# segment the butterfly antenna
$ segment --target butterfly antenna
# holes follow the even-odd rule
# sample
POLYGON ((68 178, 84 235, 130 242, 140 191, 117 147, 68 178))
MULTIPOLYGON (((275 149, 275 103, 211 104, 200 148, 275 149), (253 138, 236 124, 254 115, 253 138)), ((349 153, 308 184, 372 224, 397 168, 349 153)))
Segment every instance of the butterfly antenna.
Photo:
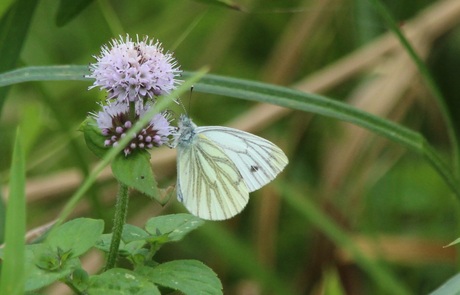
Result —
POLYGON ((189 100, 189 107, 188 114, 190 114, 191 103, 192 95, 194 87, 194 85, 192 85, 190 89, 189 100))

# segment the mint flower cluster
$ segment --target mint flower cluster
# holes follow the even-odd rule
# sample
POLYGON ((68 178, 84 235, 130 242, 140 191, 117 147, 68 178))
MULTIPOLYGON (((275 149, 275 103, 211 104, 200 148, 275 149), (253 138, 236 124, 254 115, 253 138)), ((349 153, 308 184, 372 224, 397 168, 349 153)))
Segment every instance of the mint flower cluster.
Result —
MULTIPOLYGON (((106 139, 104 143, 105 147, 116 146, 121 138, 125 137, 127 132, 155 103, 158 97, 169 93, 179 85, 181 71, 171 53, 164 51, 159 41, 155 41, 146 37, 140 41, 138 37, 135 42, 128 36, 112 40, 110 44, 102 47, 101 56, 95 56, 97 61, 89 66, 91 74, 85 77, 96 79, 89 89, 96 88, 107 92, 107 98, 100 111, 93 115, 102 134, 106 139)), ((155 115, 147 126, 134 136, 124 150, 125 156, 127 156, 137 149, 149 149, 160 146, 169 142, 169 137, 174 129, 170 124, 170 117, 165 113, 155 115)))

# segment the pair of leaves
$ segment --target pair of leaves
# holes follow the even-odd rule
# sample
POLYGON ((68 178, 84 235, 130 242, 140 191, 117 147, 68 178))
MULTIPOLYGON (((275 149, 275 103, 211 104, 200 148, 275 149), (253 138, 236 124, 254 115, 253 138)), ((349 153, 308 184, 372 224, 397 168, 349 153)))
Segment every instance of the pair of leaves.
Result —
MULTIPOLYGON (((201 294, 222 294, 222 286, 220 281, 212 270, 201 262, 193 260, 179 260, 151 266, 146 264, 146 257, 136 266, 134 271, 118 268, 111 269, 99 275, 93 276, 88 280, 88 286, 84 291, 88 294, 115 294, 119 295, 132 294, 161 294, 156 285, 179 291, 186 295, 201 294)), ((148 220, 144 229, 128 224, 124 226, 120 248, 120 254, 133 258, 137 255, 149 255, 144 246, 149 243, 151 247, 160 246, 166 243, 178 241, 190 232, 202 225, 204 221, 192 215, 184 213, 155 217, 148 220)), ((111 234, 102 236, 96 246, 103 250, 108 252, 111 234)))
MULTIPOLYGON (((190 214, 180 213, 181 214, 176 214, 154 217, 147 221, 145 228, 145 230, 136 226, 128 224, 124 225, 120 247, 120 254, 129 257, 134 261, 136 256, 142 253, 141 249, 147 244, 149 244, 153 247, 159 248, 164 244, 181 240, 185 235, 201 226, 204 222, 203 220, 190 214)), ((112 234, 108 234, 106 235, 102 235, 96 246, 107 253, 109 250, 112 234)), ((145 257, 142 262, 146 260, 145 257)))

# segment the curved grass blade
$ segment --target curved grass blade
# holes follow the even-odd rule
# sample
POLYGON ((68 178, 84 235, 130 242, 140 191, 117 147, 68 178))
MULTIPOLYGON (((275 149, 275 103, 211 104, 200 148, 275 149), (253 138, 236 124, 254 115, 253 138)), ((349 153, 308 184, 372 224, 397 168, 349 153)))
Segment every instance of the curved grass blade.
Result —
MULTIPOLYGON (((362 127, 402 145, 424 157, 435 169, 460 200, 460 193, 459 182, 449 167, 441 158, 421 134, 398 124, 363 111, 340 101, 336 101, 320 95, 303 92, 285 87, 258 82, 208 74, 203 77, 199 82, 194 85, 195 90, 201 92, 226 96, 253 101, 273 104, 288 108, 314 113, 335 119, 352 123, 358 126, 362 127)), ((87 68, 83 66, 54 66, 50 67, 31 67, 0 74, 0 86, 5 86, 20 82, 46 80, 87 80, 83 77, 87 72, 87 68)), ((182 77, 187 78, 193 76, 193 72, 184 72, 182 77)))
MULTIPOLYGON (((289 108, 313 113, 343 121, 349 122, 369 130, 404 146, 410 150, 423 156, 435 169, 449 186, 460 200, 460 189, 458 185, 459 182, 448 165, 444 162, 421 134, 398 124, 363 111, 342 102, 333 100, 317 94, 306 93, 296 90, 284 87, 263 83, 208 74, 195 85, 194 90, 206 93, 228 96, 253 101, 269 103, 289 108)), ((184 73, 183 77, 187 77, 190 73, 184 73)))
POLYGON ((84 77, 85 75, 89 74, 88 66, 62 65, 57 66, 45 66, 27 67, 14 70, 0 74, 0 87, 5 86, 9 86, 15 84, 26 82, 39 81, 66 81, 70 80, 85 81, 92 81, 84 77))

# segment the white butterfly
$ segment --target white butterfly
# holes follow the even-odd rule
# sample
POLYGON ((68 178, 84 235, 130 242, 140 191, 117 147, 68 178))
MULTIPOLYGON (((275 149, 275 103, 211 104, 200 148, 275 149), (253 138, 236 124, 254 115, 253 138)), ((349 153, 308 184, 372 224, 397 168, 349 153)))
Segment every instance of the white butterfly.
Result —
POLYGON ((188 116, 182 115, 180 118, 179 127, 174 145, 178 149, 177 158, 177 197, 191 213, 203 219, 220 220, 231 218, 243 210, 249 199, 249 192, 255 191, 271 181, 281 172, 288 163, 288 159, 281 149, 271 142, 255 135, 232 128, 217 126, 197 127, 188 116))

